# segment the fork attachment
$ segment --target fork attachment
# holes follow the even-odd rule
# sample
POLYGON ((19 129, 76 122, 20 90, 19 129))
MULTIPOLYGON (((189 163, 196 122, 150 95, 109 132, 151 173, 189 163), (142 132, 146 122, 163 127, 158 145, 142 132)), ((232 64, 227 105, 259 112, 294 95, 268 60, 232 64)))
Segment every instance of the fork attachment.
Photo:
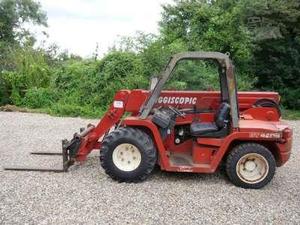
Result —
POLYGON ((80 139, 75 137, 70 141, 70 142, 66 140, 62 140, 62 151, 61 153, 57 152, 32 152, 30 153, 34 155, 53 156, 62 156, 63 161, 63 165, 62 169, 45 168, 23 167, 4 167, 4 170, 22 171, 26 171, 47 172, 56 172, 58 173, 63 172, 67 172, 70 166, 74 164, 75 160, 74 159, 74 155, 75 153, 75 157, 80 145, 80 139))
POLYGON ((62 140, 62 152, 31 152, 32 155, 53 156, 62 156, 63 162, 62 169, 43 168, 25 167, 4 167, 4 170, 23 171, 27 171, 48 172, 68 172, 69 167, 71 166, 75 163, 77 155, 78 154, 81 143, 84 137, 88 134, 94 129, 93 125, 89 124, 87 128, 88 129, 81 128, 79 134, 77 133, 74 134, 72 139, 69 141, 66 139, 62 140))

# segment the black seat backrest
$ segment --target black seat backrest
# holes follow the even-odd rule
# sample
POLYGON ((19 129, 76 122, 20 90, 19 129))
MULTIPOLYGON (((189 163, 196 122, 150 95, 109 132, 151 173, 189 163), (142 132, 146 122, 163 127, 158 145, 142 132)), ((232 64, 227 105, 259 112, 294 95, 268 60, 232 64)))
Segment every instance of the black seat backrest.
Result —
POLYGON ((215 115, 215 124, 216 124, 219 129, 220 127, 220 129, 224 127, 228 121, 229 117, 230 109, 230 105, 228 103, 224 102, 219 106, 219 108, 215 115))

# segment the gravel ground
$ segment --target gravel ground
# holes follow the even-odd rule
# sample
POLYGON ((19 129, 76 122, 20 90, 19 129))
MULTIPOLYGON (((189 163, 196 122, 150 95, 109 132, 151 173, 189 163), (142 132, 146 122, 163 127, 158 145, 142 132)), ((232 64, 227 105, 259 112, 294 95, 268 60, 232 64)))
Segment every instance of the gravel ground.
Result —
POLYGON ((89 123, 94 121, 77 118, 57 118, 46 115, 4 112, 0 112, 0 211, 0 224, 205 224, 300 224, 300 153, 298 147, 300 143, 300 121, 289 121, 290 125, 294 128, 294 145, 292 157, 284 167, 278 169, 273 181, 262 190, 247 190, 235 187, 229 182, 224 174, 219 172, 213 175, 195 174, 168 173, 157 170, 146 182, 135 184, 117 183, 106 176, 99 164, 98 153, 94 152, 83 166, 74 168, 68 173, 48 173, 3 171, 2 167, 9 165, 20 165, 61 167, 60 156, 30 156, 29 151, 61 151, 61 139, 70 138, 75 131, 89 123))

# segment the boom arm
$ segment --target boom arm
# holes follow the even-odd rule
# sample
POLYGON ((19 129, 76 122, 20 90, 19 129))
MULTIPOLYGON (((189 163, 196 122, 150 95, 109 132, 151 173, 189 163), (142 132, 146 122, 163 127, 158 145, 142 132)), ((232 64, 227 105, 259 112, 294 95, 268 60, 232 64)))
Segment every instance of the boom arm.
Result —
POLYGON ((73 157, 71 157, 72 160, 81 162, 85 161, 88 154, 94 149, 100 149, 102 143, 98 140, 107 133, 114 125, 118 124, 124 114, 130 91, 123 90, 116 93, 113 103, 100 121, 96 127, 89 128, 88 125, 88 132, 83 131, 82 133, 76 136, 76 133, 73 138, 77 137, 80 141, 79 149, 69 149, 69 151, 73 157))

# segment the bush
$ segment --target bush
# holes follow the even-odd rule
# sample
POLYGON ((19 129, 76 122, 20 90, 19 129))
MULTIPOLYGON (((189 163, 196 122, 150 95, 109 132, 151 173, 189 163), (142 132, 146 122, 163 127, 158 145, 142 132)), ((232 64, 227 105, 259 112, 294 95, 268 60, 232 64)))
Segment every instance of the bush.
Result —
POLYGON ((96 104, 101 105, 105 108, 111 104, 114 95, 118 90, 123 89, 132 89, 143 88, 147 87, 148 83, 148 79, 145 77, 143 64, 140 58, 136 54, 128 52, 112 52, 101 60, 98 68, 97 79, 97 89, 94 91, 99 95, 95 98, 100 102, 95 102, 96 104))
POLYGON ((9 103, 11 102, 10 97, 10 95, 8 91, 8 86, 6 82, 3 78, 1 72, 0 74, 0 105, 10 104, 9 103))
POLYGON ((69 104, 64 104, 59 103, 52 105, 50 109, 48 109, 48 113, 52 114, 53 115, 72 116, 72 117, 83 116, 94 118, 100 117, 103 113, 100 109, 101 108, 96 109, 86 106, 81 106, 69 104))
POLYGON ((283 105, 287 107, 289 109, 299 110, 300 108, 300 88, 290 89, 292 88, 285 88, 281 94, 283 95, 282 100, 283 105))
POLYGON ((51 107, 51 105, 57 101, 59 96, 58 95, 55 91, 48 88, 32 88, 28 90, 27 91, 24 98, 22 100, 22 105, 23 105, 30 108, 46 108, 51 107))
POLYGON ((26 93, 29 89, 36 88, 44 87, 45 88, 49 86, 51 77, 51 72, 49 67, 46 61, 45 56, 42 50, 35 50, 30 47, 26 47, 22 48, 16 48, 10 51, 6 56, 6 60, 10 62, 9 67, 5 70, 3 69, 0 74, 0 82, 1 92, 3 92, 3 96, 0 97, 0 100, 2 103, 7 102, 11 102, 16 105, 22 105, 23 99, 26 93))

